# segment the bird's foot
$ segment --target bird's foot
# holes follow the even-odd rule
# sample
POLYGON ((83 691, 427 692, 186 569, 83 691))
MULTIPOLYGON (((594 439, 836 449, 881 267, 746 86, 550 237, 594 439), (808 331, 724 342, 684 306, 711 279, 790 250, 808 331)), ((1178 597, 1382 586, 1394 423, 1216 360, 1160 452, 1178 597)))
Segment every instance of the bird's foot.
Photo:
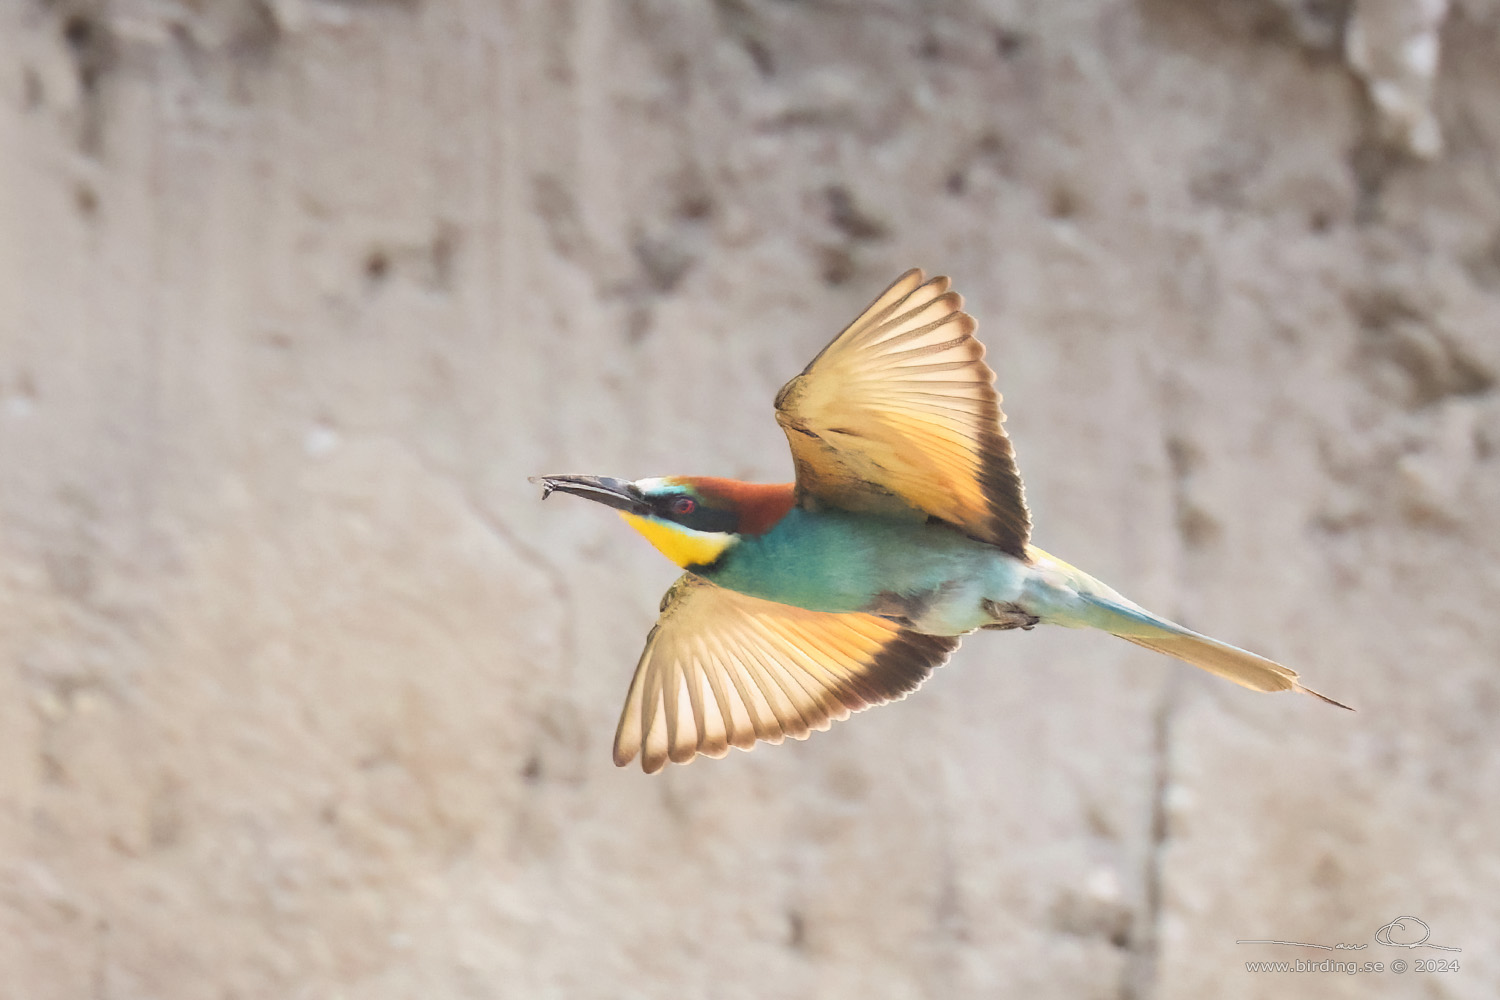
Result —
POLYGON ((1029 631, 1040 621, 1039 617, 1025 611, 1018 605, 1008 602, 997 602, 986 599, 982 603, 983 610, 994 620, 981 628, 992 630, 1009 630, 1018 628, 1029 631))

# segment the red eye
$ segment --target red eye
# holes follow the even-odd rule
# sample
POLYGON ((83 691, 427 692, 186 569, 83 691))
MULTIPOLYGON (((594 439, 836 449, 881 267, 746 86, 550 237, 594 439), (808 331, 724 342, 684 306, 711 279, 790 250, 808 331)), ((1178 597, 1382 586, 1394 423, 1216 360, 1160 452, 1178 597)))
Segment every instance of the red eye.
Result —
POLYGON ((693 499, 686 497, 678 497, 671 503, 671 509, 674 514, 681 515, 686 515, 692 513, 696 508, 696 504, 693 499))

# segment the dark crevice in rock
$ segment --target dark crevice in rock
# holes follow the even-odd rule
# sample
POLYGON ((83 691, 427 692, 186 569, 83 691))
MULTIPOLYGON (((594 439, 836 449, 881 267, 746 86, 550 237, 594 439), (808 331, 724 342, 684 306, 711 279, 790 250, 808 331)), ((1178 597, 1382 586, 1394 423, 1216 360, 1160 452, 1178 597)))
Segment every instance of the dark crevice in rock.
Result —
POLYGON ((1329 60, 1340 57, 1352 0, 1143 0, 1144 9, 1155 23, 1180 30, 1190 25, 1195 29, 1233 38, 1245 38, 1265 44, 1295 45, 1310 55, 1329 60))
POLYGON ((1450 398, 1482 395, 1495 389, 1496 374, 1470 355, 1452 337, 1437 327, 1424 312, 1395 293, 1379 290, 1356 298, 1351 305, 1362 332, 1355 365, 1378 394, 1391 397, 1410 409, 1421 409, 1450 398))
POLYGON ((805 951, 807 947, 807 938, 805 917, 799 909, 791 908, 786 911, 787 923, 787 937, 786 944, 788 948, 794 951, 805 951))
POLYGON ((968 193, 971 184, 979 173, 987 171, 1002 179, 1013 176, 1015 169, 1013 153, 1009 145, 1001 134, 991 129, 979 135, 970 146, 961 150, 944 181, 944 189, 950 196, 961 197, 968 193))
POLYGON ((889 235, 889 225, 861 207, 847 188, 841 185, 830 185, 825 192, 830 220, 836 228, 852 241, 863 242, 883 239, 889 235))
POLYGON ((836 287, 845 284, 852 279, 857 271, 857 264, 853 250, 846 244, 820 246, 817 251, 820 276, 827 286, 836 287))
POLYGON ((1187 551, 1201 550, 1219 539, 1222 533, 1222 526, 1217 518, 1193 499, 1190 484, 1191 478, 1204 459, 1202 449, 1190 440, 1179 436, 1168 438, 1165 446, 1172 474, 1172 495, 1177 531, 1187 551))
POLYGON ((108 23, 98 12, 88 9, 72 8, 62 15, 59 28, 72 61, 79 86, 80 102, 78 125, 78 142, 80 150, 87 156, 97 159, 102 146, 105 112, 102 94, 105 78, 117 61, 117 43, 108 23))
POLYGON ((847 283, 857 274, 860 249, 866 244, 886 239, 890 234, 890 225, 861 206, 851 191, 842 184, 833 184, 824 189, 823 194, 827 207, 829 221, 837 232, 835 239, 819 246, 817 252, 820 274, 826 285, 834 287, 847 283))
POLYGON ((1160 934, 1163 906, 1164 858, 1170 835, 1167 807, 1167 797, 1171 782, 1171 761, 1177 688, 1175 680, 1169 680, 1156 706, 1152 721, 1153 729, 1152 756, 1153 766, 1149 822, 1149 834, 1142 881, 1142 918, 1139 933, 1132 933, 1124 945, 1129 954, 1120 993, 1124 1000, 1149 1000, 1156 995, 1161 948, 1160 934))
POLYGON ((995 31, 994 38, 996 53, 1000 58, 1007 60, 1017 57, 1026 45, 1028 41, 1027 36, 1015 30, 1000 28, 995 31))
POLYGON ((363 271, 366 279, 372 287, 382 285, 390 273, 391 267, 390 257, 384 249, 377 248, 372 250, 366 255, 363 266, 363 271))
POLYGON ((1368 136, 1350 151, 1348 161, 1355 180, 1356 195, 1354 217, 1356 224, 1367 225, 1380 222, 1383 217, 1382 199, 1388 179, 1401 167, 1404 157, 1388 144, 1378 140, 1373 119, 1367 127, 1368 136))
POLYGON ((766 39, 766 30, 762 20, 745 0, 715 0, 714 8, 724 33, 744 51, 761 77, 770 78, 776 74, 776 62, 766 39))

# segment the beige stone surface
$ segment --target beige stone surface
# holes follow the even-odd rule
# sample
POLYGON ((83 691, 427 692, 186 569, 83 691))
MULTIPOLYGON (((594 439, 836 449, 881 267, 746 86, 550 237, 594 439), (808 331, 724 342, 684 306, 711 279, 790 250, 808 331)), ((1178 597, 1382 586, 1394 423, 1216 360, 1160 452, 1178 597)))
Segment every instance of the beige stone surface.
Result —
POLYGON ((1428 163, 1403 158, 1341 52, 1347 5, 1271 0, 932 3, 426 0, 14 0, 0 5, 0 998, 984 998, 1493 997, 1500 991, 1500 557, 1500 8, 1477 0, 1449 5, 1431 97, 1444 149, 1428 163), (911 264, 953 275, 982 323, 1036 514, 1038 543, 1165 613, 1290 664, 1359 713, 1244 691, 1106 637, 1059 632, 976 636, 918 695, 798 743, 645 775, 611 766, 608 746, 631 668, 673 569, 604 511, 561 499, 542 505, 529 473, 789 475, 770 397, 880 287, 911 264), (1245 961, 1329 957, 1245 938, 1367 944, 1360 960, 1459 958, 1458 972, 1248 973, 1245 961), (1406 913, 1460 954, 1376 945, 1377 927, 1406 913))

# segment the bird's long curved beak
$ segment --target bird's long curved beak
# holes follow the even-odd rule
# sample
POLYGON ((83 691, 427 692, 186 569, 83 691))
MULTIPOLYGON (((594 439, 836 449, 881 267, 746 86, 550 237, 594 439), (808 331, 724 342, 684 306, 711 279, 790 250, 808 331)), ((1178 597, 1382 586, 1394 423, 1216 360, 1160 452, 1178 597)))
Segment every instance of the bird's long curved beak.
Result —
POLYGON ((530 477, 528 481, 544 486, 543 500, 554 491, 578 495, 601 503, 613 508, 642 516, 652 514, 652 509, 640 490, 629 481, 606 477, 580 476, 565 475, 530 477))

